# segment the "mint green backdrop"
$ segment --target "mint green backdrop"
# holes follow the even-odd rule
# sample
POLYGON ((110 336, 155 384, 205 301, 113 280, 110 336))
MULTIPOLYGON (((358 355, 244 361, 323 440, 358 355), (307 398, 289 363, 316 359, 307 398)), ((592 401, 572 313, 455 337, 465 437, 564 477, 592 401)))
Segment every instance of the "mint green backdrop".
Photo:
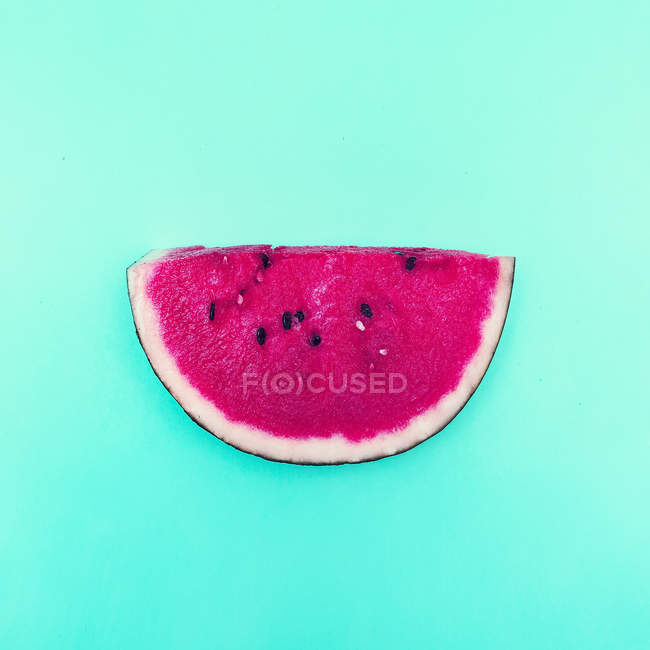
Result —
POLYGON ((7 649, 392 649, 646 649, 649 641, 650 573, 648 365, 650 165, 650 5, 646 2, 124 2, 15 2, 0 3, 0 183, 2 303, 2 424, 0 436, 0 648, 7 649), (503 338, 484 382, 460 416, 437 437, 399 457, 359 466, 308 468, 269 463, 229 448, 192 423, 153 375, 132 329, 124 268, 151 248, 193 244, 224 245, 259 242, 430 245, 518 256, 514 295, 503 338))

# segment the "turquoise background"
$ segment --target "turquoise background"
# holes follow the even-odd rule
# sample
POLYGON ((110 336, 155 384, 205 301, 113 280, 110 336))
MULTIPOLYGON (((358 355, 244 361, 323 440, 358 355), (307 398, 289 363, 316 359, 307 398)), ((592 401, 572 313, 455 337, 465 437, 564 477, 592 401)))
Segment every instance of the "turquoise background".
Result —
POLYGON ((650 5, 646 2, 136 2, 1 2, 0 7, 0 184, 2 304, 2 424, 0 438, 0 647, 9 650, 45 648, 338 649, 647 648, 649 643, 650 569, 648 365, 650 165, 650 5), (308 468, 269 463, 227 447, 191 422, 154 376, 135 337, 126 292, 124 268, 151 248, 194 244, 221 245, 258 242, 428 245, 518 256, 515 290, 505 333, 485 380, 462 414, 439 436, 402 456, 359 466, 308 468))

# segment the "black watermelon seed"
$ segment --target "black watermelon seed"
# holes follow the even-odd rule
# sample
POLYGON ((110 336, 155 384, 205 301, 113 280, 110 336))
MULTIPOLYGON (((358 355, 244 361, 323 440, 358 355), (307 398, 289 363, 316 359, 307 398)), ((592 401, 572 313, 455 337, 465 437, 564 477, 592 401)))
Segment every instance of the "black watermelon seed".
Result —
POLYGON ((295 314, 295 316, 299 323, 303 321, 305 317, 304 313, 300 310, 298 310, 295 314))
POLYGON ((404 254, 403 252, 399 251, 395 251, 395 255, 396 254, 400 256, 403 256, 404 254))
POLYGON ((282 324, 284 329, 286 330, 290 330, 292 322, 292 316, 291 312, 284 312, 282 316, 282 324))
POLYGON ((261 345, 265 344, 266 336, 266 332, 265 328, 261 327, 259 327, 256 331, 256 336, 257 342, 261 345))
POLYGON ((363 316, 367 318, 372 318, 373 314, 372 310, 368 304, 364 303, 362 303, 360 307, 360 310, 363 316))
POLYGON ((416 257, 412 256, 407 258, 405 266, 406 270, 412 270, 415 266, 416 261, 416 257))
POLYGON ((266 253, 262 253, 261 257, 262 257, 263 264, 264 268, 268 268, 268 267, 270 264, 270 260, 269 256, 266 253))
POLYGON ((320 336, 316 334, 315 334, 310 337, 309 341, 309 345, 313 347, 318 346, 321 342, 322 340, 320 336))
POLYGON ((215 312, 215 303, 213 302, 211 302, 209 312, 209 320, 212 321, 214 320, 215 312))

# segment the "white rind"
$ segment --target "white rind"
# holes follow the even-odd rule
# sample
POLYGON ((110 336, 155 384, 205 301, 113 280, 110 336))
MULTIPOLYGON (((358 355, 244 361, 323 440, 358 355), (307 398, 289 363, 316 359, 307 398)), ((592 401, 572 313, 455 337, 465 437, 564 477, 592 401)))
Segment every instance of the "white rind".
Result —
POLYGON ((362 462, 396 454, 411 448, 444 428, 462 408, 476 389, 484 375, 495 351, 503 328, 509 304, 513 280, 515 259, 511 257, 499 257, 500 271, 490 316, 484 321, 482 343, 467 367, 457 387, 432 408, 411 420, 404 429, 380 434, 369 440, 353 442, 341 435, 324 438, 313 437, 303 440, 278 437, 262 430, 228 420, 220 410, 202 396, 181 373, 162 341, 157 314, 147 295, 146 287, 151 273, 155 268, 155 262, 166 254, 168 250, 154 250, 127 269, 127 280, 134 321, 142 346, 156 374, 185 411, 201 426, 229 444, 244 451, 273 460, 303 464, 330 464, 362 462))

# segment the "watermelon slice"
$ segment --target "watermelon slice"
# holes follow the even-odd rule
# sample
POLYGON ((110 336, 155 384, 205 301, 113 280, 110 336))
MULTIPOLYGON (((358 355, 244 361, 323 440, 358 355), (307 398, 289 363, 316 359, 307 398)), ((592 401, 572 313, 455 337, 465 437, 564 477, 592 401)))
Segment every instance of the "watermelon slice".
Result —
POLYGON ((441 430, 463 407, 485 374, 503 329, 510 299, 515 258, 423 248, 319 247, 277 247, 254 245, 223 248, 193 247, 153 251, 127 269, 128 288, 136 330, 155 373, 187 413, 202 427, 236 448, 270 459, 303 464, 334 464, 371 460, 405 451, 441 430))

